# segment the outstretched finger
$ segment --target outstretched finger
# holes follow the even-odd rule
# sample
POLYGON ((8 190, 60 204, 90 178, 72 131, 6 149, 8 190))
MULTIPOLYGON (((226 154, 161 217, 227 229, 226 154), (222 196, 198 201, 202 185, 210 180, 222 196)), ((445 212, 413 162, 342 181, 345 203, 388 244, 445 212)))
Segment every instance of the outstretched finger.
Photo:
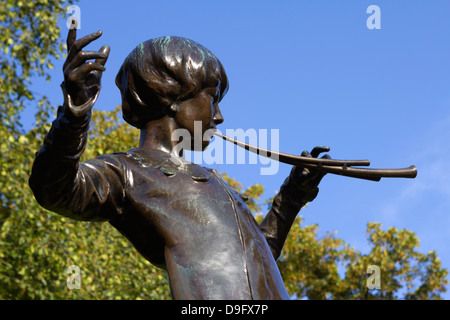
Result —
POLYGON ((67 44, 67 51, 69 51, 76 39, 76 31, 77 23, 76 19, 72 19, 70 29, 69 27, 69 31, 66 42, 67 44))
POLYGON ((100 65, 104 66, 109 56, 110 51, 110 47, 107 45, 105 45, 100 48, 99 52, 103 54, 103 56, 96 59, 95 62, 96 63, 100 65))
POLYGON ((310 153, 313 158, 317 158, 318 157, 320 153, 327 152, 331 151, 330 150, 330 148, 326 146, 316 146, 310 153))
POLYGON ((97 39, 102 35, 102 31, 100 30, 96 32, 88 35, 75 41, 75 43, 73 45, 77 48, 75 49, 80 50, 86 46, 93 41, 97 39))

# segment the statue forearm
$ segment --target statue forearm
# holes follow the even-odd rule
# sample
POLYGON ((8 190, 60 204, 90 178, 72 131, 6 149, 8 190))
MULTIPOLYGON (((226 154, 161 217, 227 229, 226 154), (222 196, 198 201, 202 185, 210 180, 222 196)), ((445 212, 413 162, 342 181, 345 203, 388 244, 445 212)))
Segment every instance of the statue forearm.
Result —
POLYGON ((58 108, 57 118, 53 121, 52 126, 45 138, 42 146, 36 154, 29 180, 29 184, 34 194, 37 201, 44 207, 55 212, 56 207, 60 207, 61 202, 67 201, 66 197, 70 197, 74 182, 77 174, 80 158, 85 148, 87 139, 87 134, 91 115, 89 110, 84 116, 75 116, 70 109, 66 99, 66 103, 58 108))
POLYGON ((280 189, 279 193, 275 196, 271 208, 264 219, 260 225, 276 261, 279 257, 289 232, 294 221, 301 208, 308 202, 312 201, 317 195, 318 191, 317 187, 313 188, 303 187, 297 184, 291 174, 284 182, 280 189))

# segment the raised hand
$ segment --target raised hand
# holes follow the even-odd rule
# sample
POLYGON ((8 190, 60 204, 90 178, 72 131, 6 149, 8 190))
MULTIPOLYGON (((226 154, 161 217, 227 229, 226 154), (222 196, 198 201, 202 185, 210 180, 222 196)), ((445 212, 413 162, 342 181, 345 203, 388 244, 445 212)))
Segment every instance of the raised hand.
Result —
MULTIPOLYGON (((308 201, 312 201, 317 195, 318 190, 317 187, 322 179, 326 174, 325 172, 314 169, 305 168, 298 166, 294 166, 291 171, 290 176, 295 182, 296 185, 308 193, 308 195, 302 195, 308 197, 304 200, 308 201)), ((311 152, 305 151, 302 152, 301 156, 317 158, 321 153, 330 151, 329 147, 320 146, 316 146, 311 152)), ((324 159, 332 159, 328 154, 326 154, 320 158, 324 159)))
MULTIPOLYGON (((75 107, 83 105, 91 99, 95 97, 101 87, 101 80, 102 72, 105 71, 105 64, 108 58, 110 50, 109 46, 105 45, 98 51, 81 51, 84 47, 101 36, 102 32, 98 31, 80 39, 76 40, 76 28, 71 28, 68 33, 67 42, 68 55, 63 67, 64 75, 64 86, 66 91, 70 96, 75 107), (87 61, 94 59, 96 61, 87 61)), ((76 22, 74 18, 71 23, 75 26, 76 22)))

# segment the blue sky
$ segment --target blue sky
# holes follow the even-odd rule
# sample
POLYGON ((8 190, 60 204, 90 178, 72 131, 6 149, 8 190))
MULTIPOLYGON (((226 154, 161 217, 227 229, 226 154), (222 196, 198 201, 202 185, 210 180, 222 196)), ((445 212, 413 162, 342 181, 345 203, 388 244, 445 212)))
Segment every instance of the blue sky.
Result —
MULTIPOLYGON (((450 268, 450 253, 447 248, 450 238, 450 148, 448 142, 450 135, 450 36, 449 1, 320 1, 169 1, 82 1, 78 3, 81 10, 81 28, 79 37, 102 29, 103 36, 87 48, 94 50, 107 43, 112 49, 103 78, 103 87, 95 110, 110 110, 120 104, 120 94, 114 83, 115 76, 124 59, 137 44, 148 39, 168 35, 183 36, 199 42, 216 54, 224 66, 230 82, 230 89, 220 105, 225 121, 218 129, 280 129, 280 151, 297 155, 319 144, 331 147, 330 155, 337 159, 370 159, 372 168, 399 168, 415 164, 418 169, 417 179, 385 179, 375 182, 328 175, 321 182, 319 195, 302 213, 306 224, 319 224, 321 235, 337 230, 337 235, 364 253, 369 249, 365 233, 367 222, 381 222, 383 229, 393 226, 415 232, 421 241, 419 250, 425 253, 435 249, 444 267, 450 268), (369 30, 365 24, 369 16, 365 10, 373 3, 381 8, 381 30, 369 30)), ((283 182, 291 167, 281 164, 277 175, 261 176, 259 165, 222 165, 212 166, 239 180, 246 186, 261 182, 266 190, 265 198, 272 196, 283 182)), ((36 80, 32 90, 48 95, 55 105, 63 103, 59 85, 62 81, 62 60, 55 63, 51 82, 36 80)), ((28 122, 34 110, 30 109, 23 117, 28 122)), ((61 37, 67 37, 65 26, 61 37)))

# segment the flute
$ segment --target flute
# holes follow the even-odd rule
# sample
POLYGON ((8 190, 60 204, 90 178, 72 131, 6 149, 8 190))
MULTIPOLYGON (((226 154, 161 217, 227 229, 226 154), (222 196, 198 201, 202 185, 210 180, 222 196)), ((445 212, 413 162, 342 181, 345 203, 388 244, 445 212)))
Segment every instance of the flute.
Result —
POLYGON ((342 160, 330 159, 312 158, 288 154, 265 149, 245 143, 233 138, 228 137, 215 131, 214 134, 219 137, 249 151, 268 158, 284 163, 317 170, 328 173, 350 177, 374 181, 379 181, 383 178, 415 178, 417 175, 417 168, 413 165, 407 168, 393 169, 381 169, 355 168, 351 166, 370 166, 370 160, 342 160))

